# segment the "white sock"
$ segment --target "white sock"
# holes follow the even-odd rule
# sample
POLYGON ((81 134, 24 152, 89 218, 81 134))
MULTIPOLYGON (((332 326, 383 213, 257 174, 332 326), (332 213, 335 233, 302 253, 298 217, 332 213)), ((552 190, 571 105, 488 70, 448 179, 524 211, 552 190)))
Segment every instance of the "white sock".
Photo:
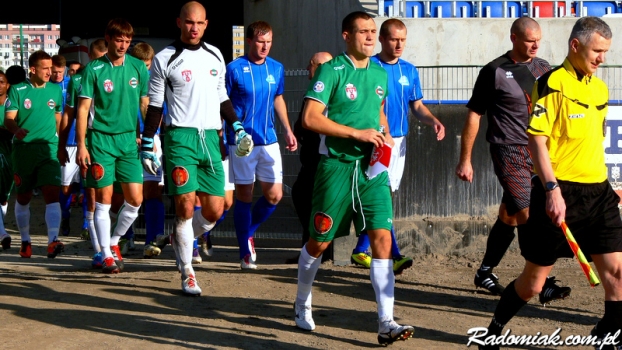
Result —
POLYGON ((0 236, 6 234, 7 234, 4 224, 4 220, 6 215, 6 210, 8 206, 8 202, 5 204, 0 206, 2 209, 2 213, 0 221, 0 236))
POLYGON ((30 242, 31 240, 29 232, 30 226, 29 228, 30 216, 30 208, 29 204, 23 205, 19 204, 16 200, 15 205, 15 213, 16 223, 21 236, 21 240, 30 242))
POLYGON ((206 232, 210 232, 215 226, 215 222, 210 222, 201 214, 201 210, 196 210, 193 214, 193 218, 192 225, 194 233, 194 239, 206 232))
POLYGON ((393 263, 392 259, 372 259, 370 276, 371 282, 375 292, 379 319, 388 318, 392 320, 393 319, 394 297, 394 291, 395 277, 393 273, 393 263))
POLYGON ((192 218, 185 220, 178 217, 176 220, 175 241, 174 244, 177 244, 177 250, 179 254, 178 258, 180 262, 182 267, 182 271, 185 271, 185 268, 189 265, 191 266, 192 255, 194 238, 192 224, 192 218))
POLYGON ((87 211, 86 213, 86 217, 88 228, 89 235, 91 239, 92 245, 95 252, 97 253, 101 252, 101 248, 99 242, 94 222, 94 212, 87 211))
POLYGON ((321 256, 317 258, 310 256, 306 249, 306 245, 302 247, 298 263, 298 277, 296 303, 299 305, 304 305, 311 306, 312 298, 311 290, 314 279, 321 263, 321 256))
POLYGON ((111 227, 110 213, 109 215, 111 204, 104 204, 96 202, 95 207, 94 218, 94 222, 95 229, 100 246, 103 258, 113 257, 110 248, 110 225, 111 227))
POLYGON ((110 241, 110 245, 113 246, 117 245, 121 237, 126 234, 127 231, 131 226, 137 217, 140 206, 135 207, 124 201, 123 205, 122 205, 117 214, 117 218, 116 223, 113 228, 114 230, 110 241))
POLYGON ((5 216, 6 216, 8 209, 8 202, 4 204, 1 204, 0 207, 1 212, 2 216, 3 221, 5 216))
POLYGON ((45 221, 47 226, 48 232, 48 244, 52 243, 53 241, 57 239, 60 227, 61 217, 61 208, 59 202, 54 202, 56 203, 51 203, 46 205, 45 216, 45 221))

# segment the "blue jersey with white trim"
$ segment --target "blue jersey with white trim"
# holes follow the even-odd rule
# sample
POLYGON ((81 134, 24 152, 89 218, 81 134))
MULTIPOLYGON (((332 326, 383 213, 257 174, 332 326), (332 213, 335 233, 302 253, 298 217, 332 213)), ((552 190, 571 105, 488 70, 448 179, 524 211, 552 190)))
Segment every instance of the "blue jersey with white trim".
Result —
POLYGON ((391 137, 401 137, 407 135, 409 129, 408 118, 410 102, 419 100, 423 98, 418 72, 415 66, 408 62, 398 58, 398 61, 394 64, 389 64, 381 60, 379 55, 371 56, 371 61, 379 65, 385 69, 388 75, 390 93, 385 102, 384 111, 387 116, 391 137))
MULTIPOLYGON (((227 65, 226 74, 226 84, 227 92, 237 115, 243 125, 246 132, 252 136, 255 145, 266 145, 276 143, 277 139, 274 120, 274 101, 276 97, 284 93, 284 68, 282 64, 268 56, 262 64, 256 64, 250 61, 247 56, 241 56, 227 65)), ((235 146, 235 135, 231 127, 227 126, 226 131, 227 143, 235 146)))
MULTIPOLYGON (((64 110, 67 98, 67 92, 69 84, 71 77, 65 76, 61 82, 57 83, 62 89, 62 94, 63 102, 61 110, 61 113, 64 113, 64 110)), ((66 146, 77 146, 75 131, 75 119, 70 128, 66 146)))

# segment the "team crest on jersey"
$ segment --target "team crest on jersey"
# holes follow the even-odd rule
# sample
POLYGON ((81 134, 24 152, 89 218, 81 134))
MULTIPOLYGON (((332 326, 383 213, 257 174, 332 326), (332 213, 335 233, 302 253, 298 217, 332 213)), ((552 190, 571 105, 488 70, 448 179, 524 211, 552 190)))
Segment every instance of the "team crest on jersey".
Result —
POLYGON ((14 173, 13 179, 14 177, 14 183, 16 187, 20 187, 22 183, 22 181, 20 175, 18 173, 14 173))
POLYGON ((538 118, 542 115, 547 113, 547 109, 542 105, 540 104, 536 104, 532 112, 532 116, 538 118))
POLYGON ((56 105, 55 101, 52 99, 50 99, 47 103, 47 104, 50 109, 54 109, 56 105))
POLYGON ((103 178, 105 174, 105 170, 103 166, 98 163, 94 163, 90 165, 90 169, 91 175, 95 181, 99 181, 103 178))
POLYGON ((408 78, 406 76, 402 75, 398 81, 401 85, 406 86, 410 85, 409 84, 408 78))
POLYGON ((375 90, 376 93, 379 97, 381 100, 384 96, 384 91, 382 87, 381 86, 377 86, 377 88, 375 90))
POLYGON ((319 81, 318 81, 314 84, 313 89, 314 91, 318 93, 320 93, 325 90, 324 89, 325 87, 323 82, 319 81))
POLYGON ((192 74, 191 70, 185 70, 181 72, 182 76, 182 78, 185 80, 183 81, 190 82, 192 79, 192 74))
POLYGON ((134 77, 132 77, 129 82, 129 84, 132 88, 136 88, 138 85, 138 80, 134 77))
POLYGON ((182 166, 177 166, 175 167, 174 167, 171 173, 171 178, 176 187, 181 187, 185 185, 186 185, 189 179, 189 174, 186 168, 182 166))
POLYGON ((26 109, 30 109, 32 106, 32 104, 31 100, 27 98, 27 99, 24 100, 24 108, 26 109))
POLYGON ((356 87, 352 84, 346 84, 345 90, 346 94, 346 95, 349 99, 354 100, 357 98, 357 91, 356 87))
POLYGON ((112 80, 106 79, 103 84, 105 92, 111 93, 113 91, 114 87, 112 80))
POLYGON ((250 72, 250 68, 248 67, 243 67, 243 71, 244 73, 248 73, 250 72))
POLYGON ((314 228, 316 232, 317 233, 321 235, 325 234, 330 231, 333 225, 333 221, 332 217, 331 217, 325 213, 321 212, 316 212, 314 216, 313 223, 314 221, 314 228))
POLYGON ((10 99, 7 98, 4 105, 6 107, 4 108, 9 108, 11 106, 11 102, 10 99))
POLYGON ((211 68, 210 73, 212 76, 217 76, 218 72, 216 69, 212 69, 211 68))
POLYGON ((266 79, 266 81, 270 84, 274 84, 276 83, 275 80, 274 76, 270 74, 266 79))

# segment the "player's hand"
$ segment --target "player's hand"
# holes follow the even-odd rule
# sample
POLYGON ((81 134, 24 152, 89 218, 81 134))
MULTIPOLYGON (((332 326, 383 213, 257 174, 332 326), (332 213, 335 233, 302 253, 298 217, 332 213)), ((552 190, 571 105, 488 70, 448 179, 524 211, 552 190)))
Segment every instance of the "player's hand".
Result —
POLYGON ((385 136, 377 130, 373 129, 367 129, 361 130, 355 129, 353 136, 353 138, 359 141, 364 142, 368 142, 373 144, 377 147, 382 147, 385 141, 385 136))
POLYGON ((57 157, 61 166, 63 166, 69 163, 69 156, 66 147, 59 147, 58 151, 57 152, 57 157))
POLYGON ((473 170, 472 165, 470 161, 464 161, 466 162, 461 162, 457 165, 456 170, 456 174, 461 180, 465 181, 472 182, 473 176, 473 170))
POLYGON ((395 146, 395 142, 393 138, 390 134, 386 134, 384 143, 389 145, 389 146, 393 147, 395 146))
POLYGON ((153 175, 156 175, 158 170, 160 167, 160 163, 158 159, 157 155, 154 151, 154 142, 153 138, 142 137, 141 142, 141 149, 140 154, 141 160, 144 170, 153 175))
POLYGON ((546 214, 550 217, 552 221, 558 228, 561 224, 565 219, 565 212, 566 208, 565 201, 561 194, 561 190, 559 187, 551 191, 546 192, 546 214))
POLYGON ((236 137, 236 149, 235 154, 239 157, 244 157, 250 155, 254 147, 254 143, 252 139, 251 135, 247 134, 242 125, 238 120, 232 124, 236 137))
POLYGON ((23 140, 29 132, 29 130, 21 128, 18 128, 14 134, 17 139, 19 140, 23 140))
POLYGON ((84 171, 86 171, 90 165, 91 162, 89 153, 86 148, 86 147, 82 146, 78 146, 78 148, 76 156, 76 162, 80 167, 84 171))
POLYGON ((286 149, 292 152, 296 151, 297 147, 297 140, 293 132, 290 130, 285 134, 285 138, 286 144, 287 144, 286 149))
POLYGON ((443 139, 445 136, 445 128, 443 124, 438 121, 436 121, 433 126, 435 132, 437 136, 437 140, 439 141, 443 139))

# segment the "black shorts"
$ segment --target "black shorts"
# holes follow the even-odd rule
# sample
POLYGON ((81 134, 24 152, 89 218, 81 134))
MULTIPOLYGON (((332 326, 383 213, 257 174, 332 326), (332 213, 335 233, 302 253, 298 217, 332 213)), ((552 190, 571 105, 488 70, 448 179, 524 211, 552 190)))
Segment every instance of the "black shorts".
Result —
POLYGON ((533 175, 533 165, 532 160, 526 145, 512 145, 490 144, 490 152, 495 173, 504 191, 503 193, 502 202, 506 205, 506 209, 509 215, 513 215, 522 210, 529 207, 530 203, 531 179, 533 175))
MULTIPOLYGON (((596 184, 583 184, 571 182, 559 181, 560 188, 566 205, 565 221, 586 257, 591 261, 590 254, 601 254, 622 251, 622 222, 618 206, 620 198, 613 190, 608 181, 596 184)), ((535 176, 531 197, 530 215, 526 225, 519 227, 518 236, 521 253, 526 260, 541 266, 552 266, 558 258, 574 256, 561 229, 553 224, 551 219, 546 213, 546 195, 539 178, 535 176)))

